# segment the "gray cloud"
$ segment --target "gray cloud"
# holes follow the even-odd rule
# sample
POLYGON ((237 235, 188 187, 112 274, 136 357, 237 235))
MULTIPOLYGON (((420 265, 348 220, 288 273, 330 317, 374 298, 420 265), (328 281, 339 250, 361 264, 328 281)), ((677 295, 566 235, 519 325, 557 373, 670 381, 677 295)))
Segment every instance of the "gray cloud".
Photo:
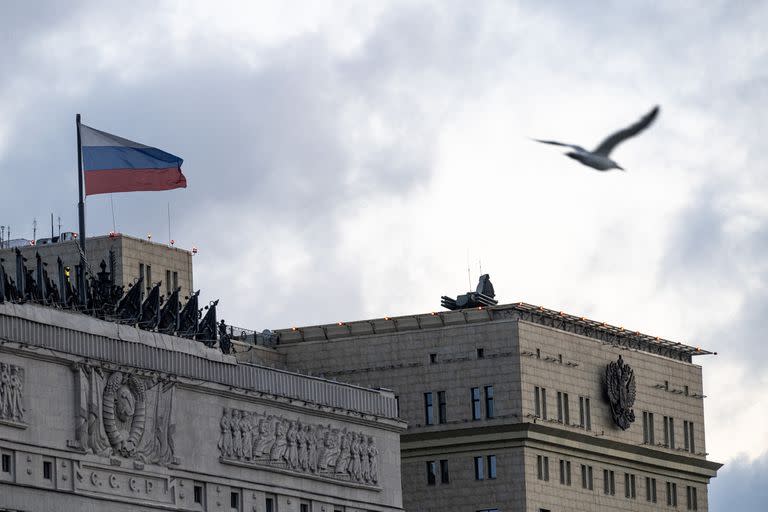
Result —
POLYGON ((713 480, 710 489, 709 510, 735 510, 754 511, 763 510, 768 502, 768 488, 765 484, 768 480, 768 452, 752 461, 742 458, 734 460, 721 469, 717 478, 713 480))

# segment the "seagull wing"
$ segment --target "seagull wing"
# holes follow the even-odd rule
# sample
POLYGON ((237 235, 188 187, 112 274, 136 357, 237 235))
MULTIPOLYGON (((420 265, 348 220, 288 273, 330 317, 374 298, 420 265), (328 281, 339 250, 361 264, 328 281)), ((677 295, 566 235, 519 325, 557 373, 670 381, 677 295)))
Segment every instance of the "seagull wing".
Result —
POLYGON ((605 139, 592 153, 607 157, 616 146, 625 140, 636 135, 648 127, 654 120, 657 116, 659 111, 659 107, 657 104, 650 112, 643 116, 640 120, 628 127, 616 132, 605 139))
POLYGON ((564 143, 559 142, 550 140, 532 139, 533 140, 541 143, 560 146, 569 147, 577 151, 582 152, 587 152, 583 147, 576 145, 564 143))

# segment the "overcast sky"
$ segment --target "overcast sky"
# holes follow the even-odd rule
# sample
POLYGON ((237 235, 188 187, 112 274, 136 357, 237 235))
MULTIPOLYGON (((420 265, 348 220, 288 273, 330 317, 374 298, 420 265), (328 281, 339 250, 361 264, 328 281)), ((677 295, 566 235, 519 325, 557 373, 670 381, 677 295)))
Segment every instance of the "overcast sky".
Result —
MULTIPOLYGON (((32 237, 32 220, 37 217, 40 236, 49 231, 50 212, 61 217, 64 230, 77 230, 75 112, 86 124, 181 155, 188 189, 157 193, 114 194, 116 230, 167 243, 171 208, 171 235, 182 248, 197 247, 195 283, 205 299, 221 298, 220 315, 233 324, 258 330, 438 310, 441 294, 455 295, 475 286, 480 269, 490 274, 501 303, 524 301, 718 351, 719 355, 695 359, 704 368, 709 458, 727 464, 710 488, 714 510, 728 506, 755 511, 768 479, 768 258, 768 179, 764 137, 768 130, 768 4, 761 2, 450 2, 272 2, 147 2, 3 2, 0 6, 0 179, 3 194, 0 224, 11 226, 13 237, 32 237), (532 143, 528 137, 551 138, 593 147, 608 133, 635 120, 657 103, 663 108, 655 126, 611 155, 629 172, 597 173, 563 156, 559 148, 532 143)), ((105 234, 113 228, 110 195, 87 198, 88 235, 105 234)))

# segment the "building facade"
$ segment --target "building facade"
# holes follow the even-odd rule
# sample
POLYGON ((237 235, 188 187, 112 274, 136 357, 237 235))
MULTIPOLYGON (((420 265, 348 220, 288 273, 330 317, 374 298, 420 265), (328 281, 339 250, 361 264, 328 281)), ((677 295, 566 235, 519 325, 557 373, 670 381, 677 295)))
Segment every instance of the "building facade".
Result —
MULTIPOLYGON (((162 282, 161 293, 166 296, 170 295, 175 288, 179 286, 181 297, 188 296, 193 292, 192 252, 186 250, 122 234, 117 234, 110 236, 88 237, 86 245, 87 260, 93 273, 99 272, 99 264, 103 261, 109 265, 111 250, 115 258, 115 284, 126 288, 143 277, 144 296, 148 294, 154 283, 162 282)), ((79 243, 76 239, 48 244, 28 245, 17 247, 29 262, 35 262, 37 252, 45 264, 50 277, 55 279, 58 257, 64 265, 71 268, 74 280, 74 267, 80 263, 79 243)), ((14 266, 15 248, 0 249, 0 258, 6 272, 12 275, 14 266)))
POLYGON ((375 390, 242 362, 196 342, 99 320, 82 314, 39 305, 0 303, 0 510, 80 512, 95 511, 326 512, 392 512, 402 510, 399 437, 406 425, 397 418, 395 396, 389 391, 375 390))
MULTIPOLYGON (((393 390, 397 397, 400 417, 408 422, 408 431, 401 437, 404 508, 410 512, 444 511, 491 512, 595 511, 708 510, 707 485, 721 465, 706 459, 701 368, 691 358, 707 351, 522 303, 411 316, 280 330, 276 350, 285 366, 365 386, 382 386, 393 390)), ((244 359, 266 351, 239 355, 244 359)))

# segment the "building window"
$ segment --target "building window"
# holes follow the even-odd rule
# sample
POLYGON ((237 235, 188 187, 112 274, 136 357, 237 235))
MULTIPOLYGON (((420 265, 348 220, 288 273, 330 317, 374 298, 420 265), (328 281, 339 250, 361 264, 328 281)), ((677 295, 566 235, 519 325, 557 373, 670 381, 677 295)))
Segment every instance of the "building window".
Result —
MULTIPOLYGON (((139 265, 139 279, 144 279, 143 284, 143 286, 146 286, 147 281, 144 274, 145 266, 142 262, 139 265)), ((141 291, 141 298, 143 301, 144 295, 144 289, 142 286, 141 291)))
POLYGON ((569 420, 569 402, 568 393, 561 392, 557 391, 557 404, 558 422, 568 425, 570 421, 569 420))
POLYGON ((166 270, 166 290, 168 296, 172 293, 171 271, 170 270, 166 270))
POLYGON ((694 435, 694 429, 693 422, 688 421, 684 421, 684 446, 685 450, 695 454, 694 435))
POLYGON ((174 271, 172 275, 173 281, 173 288, 172 292, 178 289, 178 272, 174 271))
POLYGON ((656 478, 646 477, 646 497, 647 501, 655 503, 657 502, 656 483, 656 478))
POLYGON ((698 510, 697 501, 697 491, 696 487, 690 486, 686 486, 687 504, 687 510, 698 510))
POLYGON ((480 389, 478 388, 471 388, 472 410, 472 419, 477 420, 481 418, 481 412, 480 389))
POLYGON ((579 397, 579 426, 587 430, 591 430, 591 420, 590 399, 587 397, 579 397))
POLYGON ((636 480, 634 474, 625 473, 625 497, 627 498, 636 499, 636 480))
POLYGON ((52 478, 52 462, 50 461, 44 461, 43 464, 43 478, 46 480, 51 480, 52 478))
POLYGON ((3 453, 1 457, 2 463, 1 462, 2 472, 6 473, 10 473, 11 471, 11 458, 10 454, 3 453))
POLYGON ((483 359, 484 357, 484 349, 482 348, 477 348, 476 352, 478 360, 479 359, 483 359))
POLYGON ((300 502, 300 512, 311 512, 311 504, 306 502, 302 502, 301 504, 300 502))
POLYGON ((536 348, 536 356, 539 360, 541 357, 541 352, 539 348, 536 348))
POLYGON ((438 399, 438 420, 441 425, 447 423, 447 412, 446 391, 437 391, 438 399))
POLYGON ((440 460, 440 465, 441 483, 446 484, 450 482, 449 470, 448 465, 448 461, 446 460, 440 460))
POLYGON ((194 485, 193 493, 193 497, 194 503, 198 504, 202 504, 203 502, 203 486, 198 484, 194 485))
POLYGON ((146 281, 145 286, 148 294, 151 290, 152 286, 152 266, 147 264, 145 269, 146 273, 146 281))
POLYGON ((604 472, 604 494, 609 495, 615 495, 615 475, 614 471, 605 469, 604 472))
POLYGON ((549 458, 546 456, 537 455, 537 476, 539 480, 549 481, 549 458))
POLYGON ((677 487, 676 483, 670 482, 666 482, 667 494, 667 506, 677 507, 677 487))
POLYGON ((655 444, 654 427, 654 422, 653 413, 643 411, 643 442, 646 444, 655 444))
POLYGON ((265 512, 277 512, 276 503, 276 498, 273 496, 266 496, 265 499, 265 512))
POLYGON ((427 481, 427 485, 432 486, 436 485, 436 475, 437 467, 435 461, 426 461, 427 481))
POLYGON ((496 457, 495 455, 488 455, 487 458, 487 473, 489 479, 496 479, 497 472, 496 457))
POLYGON ((593 470, 592 466, 584 465, 582 463, 581 468, 582 488, 590 490, 593 490, 593 470))
POLYGON ((674 419, 671 417, 663 416, 664 438, 664 446, 673 449, 675 448, 674 427, 674 419))
POLYGON ((474 461, 475 477, 476 480, 484 480, 484 468, 483 457, 474 457, 474 461))
POLYGON ((400 398, 397 394, 395 397, 396 405, 396 415, 399 419, 400 415, 400 398))
POLYGON ((424 395, 425 419, 425 425, 434 425, 433 408, 433 392, 425 392, 424 395))
POLYGON ((535 416, 540 417, 545 420, 547 417, 546 388, 536 386, 534 392, 534 396, 535 416))
POLYGON ((233 490, 230 494, 230 508, 234 511, 239 511, 240 509, 240 496, 239 492, 233 490))
POLYGON ((437 363, 437 354, 435 353, 430 353, 429 356, 430 364, 434 364, 437 363))
POLYGON ((494 390, 493 386, 485 386, 484 390, 485 394, 486 418, 494 418, 494 390))
POLYGON ((491 508, 489 509, 481 509, 476 512, 499 512, 499 509, 497 508, 491 508))
POLYGON ((560 471, 560 484, 571 486, 571 462, 562 459, 559 461, 560 471))

